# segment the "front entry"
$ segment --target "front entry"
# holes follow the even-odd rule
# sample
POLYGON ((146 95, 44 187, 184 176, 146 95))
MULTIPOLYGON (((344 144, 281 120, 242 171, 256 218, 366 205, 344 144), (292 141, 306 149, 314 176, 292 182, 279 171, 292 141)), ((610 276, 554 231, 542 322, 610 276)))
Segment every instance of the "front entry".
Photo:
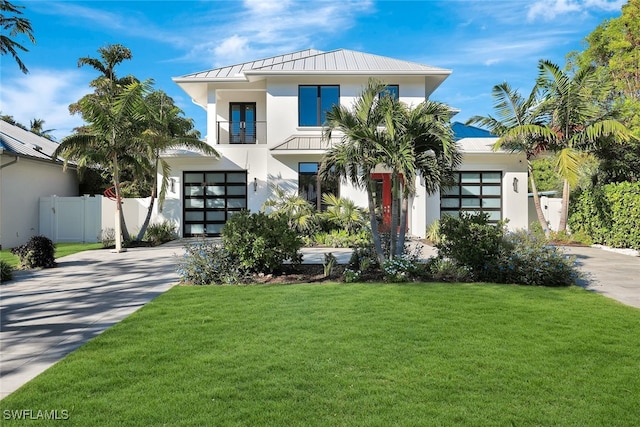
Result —
POLYGON ((235 144, 256 144, 256 103, 230 103, 230 143, 235 144))
POLYGON ((214 236, 220 236, 222 228, 228 219, 234 214, 247 208, 247 171, 203 171, 201 172, 183 172, 183 237, 214 236))
MULTIPOLYGON (((382 228, 387 230, 391 227, 392 199, 392 188, 391 173, 374 173, 370 176, 376 183, 375 201, 377 213, 382 217, 382 228)), ((397 207, 398 213, 398 218, 400 217, 401 209, 400 203, 399 202, 397 207)))

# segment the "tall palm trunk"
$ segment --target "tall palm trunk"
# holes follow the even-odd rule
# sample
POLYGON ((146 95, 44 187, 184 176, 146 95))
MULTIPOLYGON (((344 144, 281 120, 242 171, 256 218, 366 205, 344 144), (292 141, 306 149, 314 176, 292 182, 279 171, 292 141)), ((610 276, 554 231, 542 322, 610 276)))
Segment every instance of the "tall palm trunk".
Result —
POLYGON ((117 156, 117 154, 114 154, 114 173, 113 180, 115 189, 116 201, 116 212, 118 216, 120 222, 121 234, 123 241, 130 241, 130 236, 127 229, 123 211, 122 209, 121 202, 119 174, 119 166, 117 156))
POLYGON ((389 233, 390 245, 389 255, 389 259, 392 259, 396 254, 398 250, 398 243, 397 234, 399 222, 398 210, 399 206, 398 204, 399 200, 399 180, 397 172, 392 172, 392 188, 391 211, 391 221, 389 233))
POLYGON ((403 193, 401 206, 400 219, 400 223, 398 237, 398 244, 396 250, 396 256, 402 256, 404 252, 404 247, 406 238, 407 220, 408 211, 409 203, 409 199, 407 195, 403 193))
POLYGON ((155 171, 155 178, 151 193, 149 205, 145 219, 138 234, 136 241, 140 242, 143 239, 151 219, 152 214, 156 198, 157 198, 157 184, 158 162, 158 157, 156 155, 154 173, 155 171))
POLYGON ((368 204, 369 209, 370 225, 374 247, 379 264, 382 265, 385 259, 380 236, 378 228, 378 223, 375 212, 376 208, 375 203, 373 196, 375 189, 376 184, 374 180, 369 179, 366 186, 367 190, 368 204))
POLYGON ((149 205, 145 219, 137 236, 136 241, 140 242, 143 238, 149 225, 153 210, 156 198, 157 198, 157 186, 158 185, 154 184, 152 189, 152 193, 151 193, 149 205))
POLYGON ((532 189, 533 195, 534 204, 538 220, 541 226, 544 233, 545 237, 549 238, 549 227, 542 210, 540 199, 534 177, 533 172, 532 165, 530 161, 528 161, 528 169, 530 184, 532 189))
POLYGON ((564 178, 563 185, 562 203, 560 221, 559 223, 558 232, 566 232, 566 228, 568 219, 568 214, 569 200, 570 190, 569 181, 564 178))

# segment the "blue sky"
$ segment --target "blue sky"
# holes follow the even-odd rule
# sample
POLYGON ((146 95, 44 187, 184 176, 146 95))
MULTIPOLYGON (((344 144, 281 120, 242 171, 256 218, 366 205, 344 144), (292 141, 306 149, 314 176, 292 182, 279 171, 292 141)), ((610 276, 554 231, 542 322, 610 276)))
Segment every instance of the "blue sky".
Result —
POLYGON ((12 0, 13 4, 25 6, 24 16, 31 21, 37 44, 32 46, 26 38, 19 39, 30 51, 19 55, 31 72, 23 75, 10 56, 1 56, 0 111, 28 126, 31 118, 43 119, 56 138, 61 139, 82 123, 81 118, 68 114, 68 105, 90 91, 88 83, 98 75, 94 69, 77 66, 78 57, 98 57, 97 48, 119 42, 132 50, 134 58, 118 67, 119 75, 132 74, 141 80, 153 78, 156 88, 167 92, 196 124, 196 128, 206 135, 206 115, 203 109, 193 104, 170 78, 212 68, 309 48, 328 50, 344 48, 401 59, 453 70, 452 74, 430 98, 461 110, 454 120, 463 121, 474 115, 485 115, 492 112, 491 88, 504 80, 528 95, 536 76, 538 59, 547 59, 563 66, 567 52, 583 49, 583 39, 603 20, 620 16, 623 0, 544 0, 352 1, 254 0, 232 1, 83 1, 12 0))

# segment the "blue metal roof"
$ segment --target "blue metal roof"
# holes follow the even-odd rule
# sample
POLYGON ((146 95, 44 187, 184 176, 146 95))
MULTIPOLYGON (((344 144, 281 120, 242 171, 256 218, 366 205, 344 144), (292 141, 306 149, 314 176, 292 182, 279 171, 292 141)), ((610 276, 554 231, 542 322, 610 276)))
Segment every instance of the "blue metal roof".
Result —
POLYGON ((469 126, 459 122, 455 122, 451 125, 454 132, 455 142, 465 138, 494 138, 497 136, 484 129, 479 128, 474 126, 469 126))

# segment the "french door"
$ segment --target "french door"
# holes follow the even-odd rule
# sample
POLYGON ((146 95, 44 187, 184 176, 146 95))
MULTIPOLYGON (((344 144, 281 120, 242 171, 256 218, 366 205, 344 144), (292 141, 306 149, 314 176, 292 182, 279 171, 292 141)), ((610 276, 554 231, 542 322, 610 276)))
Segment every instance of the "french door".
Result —
POLYGON ((256 143, 256 103, 232 102, 230 105, 230 143, 235 144, 252 144, 256 143))

